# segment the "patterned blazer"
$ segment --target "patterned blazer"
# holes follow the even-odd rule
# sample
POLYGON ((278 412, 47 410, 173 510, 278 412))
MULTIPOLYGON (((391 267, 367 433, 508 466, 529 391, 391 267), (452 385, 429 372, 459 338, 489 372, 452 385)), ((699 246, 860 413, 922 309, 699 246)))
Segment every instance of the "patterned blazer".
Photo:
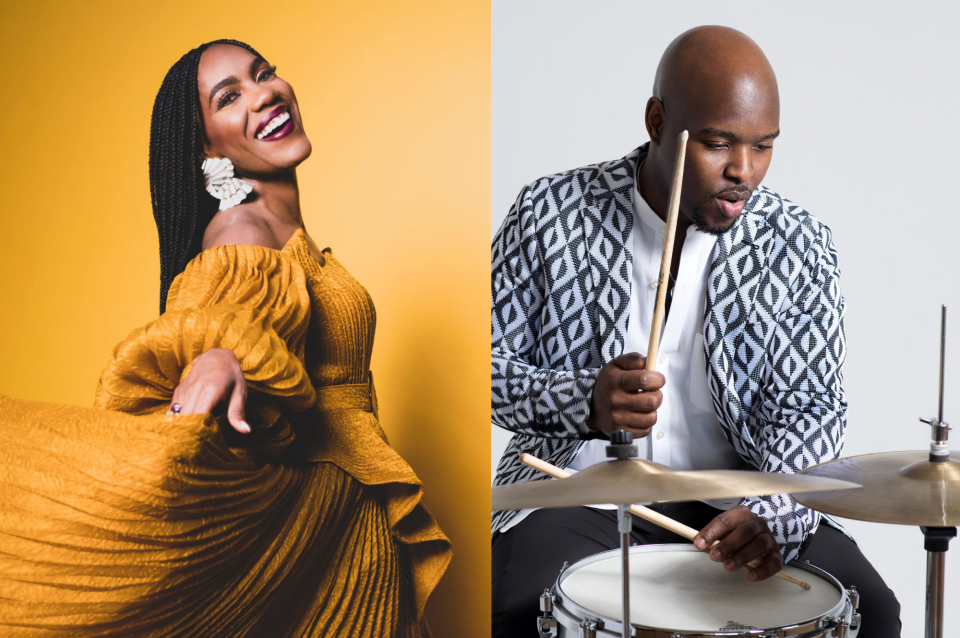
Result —
MULTIPOLYGON (((567 466, 588 439, 607 437, 585 425, 599 368, 623 352, 630 305, 633 212, 631 197, 637 165, 646 155, 649 143, 620 159, 547 176, 524 187, 492 243, 492 421, 515 433, 498 466, 495 485, 547 478, 519 462, 519 453, 528 452, 562 468, 567 466)), ((705 306, 704 341, 708 381, 716 412, 728 441, 748 464, 759 471, 792 473, 840 456, 846 424, 846 402, 841 384, 845 345, 843 326, 844 302, 839 286, 837 258, 830 229, 803 209, 762 185, 753 192, 733 227, 718 239, 710 267, 705 306)), ((818 527, 821 515, 782 494, 740 501, 768 522, 786 562, 798 556, 804 539, 818 527)), ((492 527, 494 533, 517 512, 494 512, 492 527)))

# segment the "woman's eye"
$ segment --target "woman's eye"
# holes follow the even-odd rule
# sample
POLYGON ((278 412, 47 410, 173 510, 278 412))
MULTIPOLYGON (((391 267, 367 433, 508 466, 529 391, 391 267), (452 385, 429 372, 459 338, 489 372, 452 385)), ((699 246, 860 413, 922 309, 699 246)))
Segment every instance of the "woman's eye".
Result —
MULTIPOLYGON (((273 66, 263 70, 257 76, 257 83, 270 79, 274 76, 277 67, 273 66)), ((222 108, 227 105, 233 102, 233 97, 240 94, 234 91, 230 91, 223 95, 218 102, 218 109, 222 108)))
POLYGON ((231 91, 223 95, 218 102, 218 109, 222 108, 233 101, 232 99, 227 100, 233 96, 237 95, 237 92, 231 91))
POLYGON ((273 66, 268 68, 261 72, 257 78, 258 82, 265 79, 269 79, 274 76, 277 67, 273 66))

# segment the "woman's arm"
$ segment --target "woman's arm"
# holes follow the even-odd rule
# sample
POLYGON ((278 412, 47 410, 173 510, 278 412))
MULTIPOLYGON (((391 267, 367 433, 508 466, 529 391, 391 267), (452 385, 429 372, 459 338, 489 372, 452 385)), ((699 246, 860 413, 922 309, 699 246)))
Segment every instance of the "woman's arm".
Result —
POLYGON ((253 245, 224 245, 206 251, 192 261, 171 287, 166 312, 154 321, 133 332, 115 348, 113 357, 99 379, 96 406, 138 414, 169 410, 172 401, 181 403, 181 413, 208 410, 227 397, 231 403, 231 422, 236 427, 247 420, 242 405, 248 390, 270 396, 294 412, 304 410, 315 402, 315 393, 302 362, 310 308, 303 272, 296 260, 279 250, 253 245))
MULTIPOLYGON (((168 414, 183 414, 210 413, 219 404, 227 400, 227 419, 237 432, 248 433, 252 430, 245 419, 247 385, 237 357, 232 350, 225 348, 213 348, 205 352, 194 360, 192 369, 174 391, 168 414)), ((242 245, 252 245, 278 249, 281 244, 271 230, 256 216, 238 212, 219 224, 216 218, 207 228, 204 239, 204 250, 219 246, 242 245)))

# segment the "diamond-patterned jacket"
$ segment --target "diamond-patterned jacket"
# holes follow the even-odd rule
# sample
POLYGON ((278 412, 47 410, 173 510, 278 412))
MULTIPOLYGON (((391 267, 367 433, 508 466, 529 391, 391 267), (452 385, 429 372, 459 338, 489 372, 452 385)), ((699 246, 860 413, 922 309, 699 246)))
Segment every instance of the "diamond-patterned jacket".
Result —
MULTIPOLYGON (((648 143, 623 158, 542 178, 524 187, 492 243, 492 421, 515 433, 498 465, 495 486, 546 478, 518 461, 523 451, 565 468, 587 440, 606 436, 585 426, 598 369, 622 353, 629 314, 633 214, 631 196, 637 164, 649 149, 648 143)), ((812 465, 839 457, 846 427, 846 403, 841 383, 846 348, 843 327, 844 303, 839 286, 839 272, 830 229, 806 211, 762 185, 753 192, 734 226, 719 238, 711 262, 705 302, 704 341, 708 379, 716 413, 728 440, 747 463, 760 471, 794 473, 812 465)), ((742 503, 768 522, 786 562, 796 557, 804 540, 818 526, 821 515, 784 494, 742 499, 742 503)), ((492 528, 495 532, 517 512, 494 512, 492 528)))

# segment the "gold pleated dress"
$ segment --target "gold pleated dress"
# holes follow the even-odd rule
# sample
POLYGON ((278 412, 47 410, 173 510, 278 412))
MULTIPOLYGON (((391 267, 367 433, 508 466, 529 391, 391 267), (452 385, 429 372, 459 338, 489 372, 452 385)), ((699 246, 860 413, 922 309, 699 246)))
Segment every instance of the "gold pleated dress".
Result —
POLYGON ((323 267, 313 259, 303 231, 297 230, 282 250, 246 245, 214 247, 195 257, 171 286, 165 314, 120 342, 101 377, 93 409, 0 397, 0 637, 178 636, 229 637, 429 637, 423 614, 425 602, 450 562, 452 546, 421 501, 422 485, 410 467, 389 445, 377 418, 376 397, 369 369, 376 315, 369 295, 329 252, 323 267), (174 389, 189 372, 193 359, 211 348, 228 348, 236 354, 248 384, 246 415, 252 434, 234 432, 223 414, 165 415, 174 389))

